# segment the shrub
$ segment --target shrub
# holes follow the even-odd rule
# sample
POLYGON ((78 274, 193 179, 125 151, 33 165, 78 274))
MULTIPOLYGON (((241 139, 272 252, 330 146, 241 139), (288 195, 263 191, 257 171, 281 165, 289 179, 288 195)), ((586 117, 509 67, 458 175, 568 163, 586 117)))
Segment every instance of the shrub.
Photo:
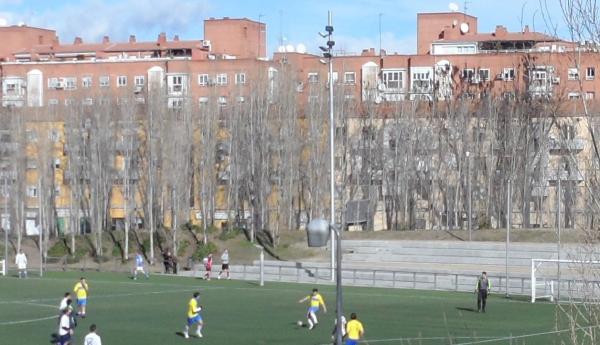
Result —
POLYGON ((239 229, 241 228, 234 228, 228 229, 224 228, 218 238, 222 241, 227 241, 235 238, 242 233, 243 230, 239 229))
POLYGON ((177 256, 180 257, 184 256, 187 248, 189 247, 190 243, 188 240, 184 239, 185 240, 180 241, 177 249, 177 256))
POLYGON ((47 255, 50 257, 61 257, 69 254, 69 249, 66 244, 65 238, 61 238, 61 239, 55 242, 48 250, 47 255))
POLYGON ((209 242, 205 244, 200 244, 197 246, 193 256, 194 259, 200 261, 210 253, 215 253, 218 251, 218 247, 213 243, 209 242))

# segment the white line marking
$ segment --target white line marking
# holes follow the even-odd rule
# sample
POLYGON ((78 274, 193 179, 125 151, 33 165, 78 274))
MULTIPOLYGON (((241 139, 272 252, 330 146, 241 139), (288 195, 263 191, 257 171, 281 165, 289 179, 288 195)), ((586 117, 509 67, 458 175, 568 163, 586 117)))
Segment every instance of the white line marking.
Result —
POLYGON ((545 335, 558 334, 573 331, 577 331, 585 329, 598 328, 600 325, 596 325, 594 326, 590 326, 571 328, 561 330, 535 333, 526 334, 514 336, 506 336, 494 339, 476 341, 456 344, 457 345, 465 345, 480 344, 492 342, 496 342, 506 340, 514 340, 545 335))
POLYGON ((11 325, 19 324, 30 323, 34 322, 47 320, 52 319, 58 319, 58 314, 42 318, 33 319, 16 321, 2 322, 0 322, 0 326, 11 325))

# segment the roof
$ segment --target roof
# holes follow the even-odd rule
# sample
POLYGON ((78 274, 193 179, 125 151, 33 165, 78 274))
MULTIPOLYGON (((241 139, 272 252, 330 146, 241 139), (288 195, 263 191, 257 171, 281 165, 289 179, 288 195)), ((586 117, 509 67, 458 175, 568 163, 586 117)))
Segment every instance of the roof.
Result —
POLYGON ((451 42, 486 42, 509 41, 523 41, 546 42, 562 41, 561 39, 541 33, 524 31, 526 32, 508 32, 501 35, 496 35, 496 33, 480 33, 461 36, 457 38, 446 40, 443 39, 434 41, 434 43, 451 42))

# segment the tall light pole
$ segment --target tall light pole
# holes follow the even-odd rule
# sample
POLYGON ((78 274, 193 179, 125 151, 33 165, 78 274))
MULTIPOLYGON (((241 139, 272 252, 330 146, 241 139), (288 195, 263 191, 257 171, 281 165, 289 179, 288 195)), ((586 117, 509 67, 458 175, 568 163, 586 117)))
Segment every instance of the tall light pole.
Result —
POLYGON ((5 222, 3 222, 4 218, 10 219, 8 215, 8 198, 9 192, 8 194, 7 178, 6 174, 8 174, 7 170, 6 172, 5 170, 3 195, 4 199, 4 212, 3 217, 0 217, 0 227, 3 228, 5 234, 4 255, 5 263, 7 266, 9 261, 8 256, 8 226, 4 227, 4 223, 8 224, 8 220, 5 222))
POLYGON ((561 203, 562 199, 561 180, 561 175, 559 170, 557 173, 557 180, 558 185, 557 192, 557 226, 556 224, 557 230, 557 260, 558 258, 557 265, 557 304, 560 300, 560 296, 561 268, 560 258, 561 260, 561 203))
POLYGON ((510 231, 511 225, 511 180, 512 179, 508 178, 507 183, 507 201, 506 208, 507 206, 506 213, 506 237, 505 260, 505 266, 506 274, 505 278, 506 290, 505 297, 509 297, 509 268, 508 264, 509 258, 510 231))
MULTIPOLYGON (((323 38, 327 38, 326 47, 322 46, 318 47, 322 50, 324 57, 328 59, 329 75, 329 110, 330 132, 330 211, 330 224, 335 224, 335 174, 334 167, 335 145, 334 99, 333 86, 333 48, 336 42, 332 40, 332 34, 334 30, 332 23, 332 15, 331 11, 328 11, 328 23, 325 28, 326 34, 320 34, 323 38)), ((330 234, 331 240, 331 281, 335 280, 334 264, 336 247, 334 239, 334 231, 332 226, 330 234)))
POLYGON ((335 236, 335 240, 337 244, 336 259, 337 263, 336 268, 336 320, 335 345, 342 345, 342 322, 343 308, 342 285, 342 271, 341 238, 341 228, 335 224, 329 223, 324 219, 313 219, 307 226, 308 247, 323 247, 327 245, 327 242, 332 232, 335 236))
POLYGON ((471 175, 471 163, 470 152, 468 151, 466 152, 467 162, 467 167, 468 189, 468 238, 470 242, 472 239, 472 204, 471 175))

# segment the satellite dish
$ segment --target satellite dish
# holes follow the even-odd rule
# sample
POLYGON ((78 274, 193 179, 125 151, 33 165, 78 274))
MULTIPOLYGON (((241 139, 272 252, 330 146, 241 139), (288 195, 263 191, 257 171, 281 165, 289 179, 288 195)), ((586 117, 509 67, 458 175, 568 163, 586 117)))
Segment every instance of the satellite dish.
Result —
POLYGON ((294 52, 295 50, 294 46, 291 44, 290 44, 286 46, 285 49, 286 52, 294 52))
POLYGON ((461 33, 464 34, 468 33, 469 31, 469 25, 466 23, 461 23, 460 28, 461 33))
POLYGON ((278 47, 277 51, 280 53, 284 53, 286 49, 286 47, 282 45, 278 47))
POLYGON ((456 3, 452 2, 448 5, 450 11, 452 12, 456 12, 459 10, 459 6, 456 3))
POLYGON ((301 54, 307 53, 306 52, 307 50, 305 45, 303 44, 298 44, 296 47, 296 51, 301 54))
POLYGON ((22 27, 25 26, 25 22, 21 21, 18 23, 18 26, 22 27))
POLYGON ((0 18, 0 27, 3 27, 8 26, 8 22, 7 19, 3 18, 0 18))

